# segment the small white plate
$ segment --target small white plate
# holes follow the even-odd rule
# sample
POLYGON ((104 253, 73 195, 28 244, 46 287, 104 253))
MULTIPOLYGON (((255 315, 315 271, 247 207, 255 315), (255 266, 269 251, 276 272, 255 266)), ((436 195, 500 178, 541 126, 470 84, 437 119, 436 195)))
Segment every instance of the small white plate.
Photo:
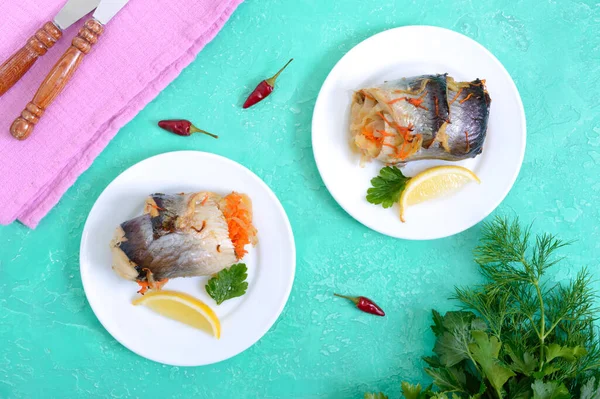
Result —
POLYGON ((131 167, 115 179, 98 198, 89 215, 83 233, 80 252, 81 276, 87 298, 96 316, 109 333, 123 345, 139 355, 160 363, 181 366, 198 366, 218 362, 239 354, 254 344, 268 331, 282 311, 290 293, 295 273, 295 244, 290 224, 283 208, 274 194, 261 179, 240 164, 217 155, 192 151, 183 151, 163 154, 145 160, 131 167), (249 195, 253 202, 253 219, 258 232, 259 243, 241 261, 247 264, 249 288, 244 296, 229 300, 218 306, 206 293, 204 287, 208 277, 182 278, 170 280, 165 289, 184 292, 202 300, 214 309, 222 323, 222 333, 220 341, 205 333, 159 315, 143 306, 134 306, 130 303, 137 295, 137 283, 120 278, 111 268, 111 255, 109 243, 118 224, 141 214, 146 196, 158 192, 168 193, 189 192, 202 190, 213 191, 224 195, 236 190, 249 195))
POLYGON ((351 216, 369 228, 390 236, 408 239, 434 239, 456 234, 478 223, 493 211, 508 193, 515 181, 523 161, 526 137, 526 124, 523 106, 516 86, 500 62, 485 48, 468 37, 442 28, 426 26, 408 26, 393 29, 377 34, 357 45, 340 60, 327 77, 318 96, 312 121, 312 142, 315 159, 323 181, 334 198, 351 216), (473 171, 481 178, 481 185, 469 184, 453 196, 419 204, 408 209, 405 223, 400 223, 397 206, 387 209, 368 203, 365 198, 371 180, 384 165, 374 161, 360 168, 359 157, 350 149, 349 124, 349 111, 352 94, 357 89, 404 77, 447 72, 457 80, 486 79, 488 90, 492 99, 488 131, 482 154, 475 158, 455 163, 442 161, 423 161, 411 162, 403 169, 404 175, 411 176, 430 167, 445 164, 463 165, 473 171))

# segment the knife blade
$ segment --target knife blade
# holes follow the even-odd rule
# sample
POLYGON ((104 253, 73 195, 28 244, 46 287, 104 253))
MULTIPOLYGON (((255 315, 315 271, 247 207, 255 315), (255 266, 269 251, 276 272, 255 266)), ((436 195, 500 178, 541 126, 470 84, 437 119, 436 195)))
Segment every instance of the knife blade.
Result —
POLYGON ((11 134, 19 140, 23 140, 30 136, 34 128, 46 110, 66 86, 78 68, 83 59, 91 50, 104 30, 104 26, 127 4, 129 0, 101 0, 92 18, 87 21, 72 42, 72 44, 58 61, 43 81, 31 102, 29 102, 19 117, 15 119, 10 128, 11 134))
POLYGON ((93 17, 103 25, 106 25, 130 0, 102 0, 94 12, 93 17))
POLYGON ((58 13, 54 19, 54 23, 63 31, 87 14, 96 8, 100 2, 100 0, 69 0, 58 13))
POLYGON ((28 41, 21 49, 16 52, 0 66, 0 96, 10 89, 16 82, 20 80, 33 65, 39 57, 43 56, 62 36, 62 31, 93 10, 99 4, 100 0, 69 0, 58 13, 52 22, 45 23, 28 41))

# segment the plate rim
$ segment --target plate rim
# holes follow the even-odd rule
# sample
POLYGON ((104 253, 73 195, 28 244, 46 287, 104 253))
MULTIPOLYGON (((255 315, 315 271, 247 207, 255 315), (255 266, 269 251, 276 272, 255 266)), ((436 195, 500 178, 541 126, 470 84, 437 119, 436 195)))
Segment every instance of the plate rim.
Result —
POLYGON ((431 25, 407 25, 387 29, 374 34, 356 44, 341 57, 330 70, 322 84, 318 94, 312 116, 311 131, 311 144, 316 165, 322 180, 329 193, 340 207, 351 217, 364 226, 381 234, 394 238, 415 241, 425 241, 446 238, 459 234, 475 226, 489 216, 504 200, 513 188, 522 168, 527 144, 527 127, 524 107, 520 93, 511 75, 495 55, 483 45, 474 39, 452 29, 431 25), (315 139, 316 115, 323 98, 323 90, 332 77, 333 73, 348 56, 352 52, 359 48, 368 45, 373 40, 380 36, 392 34, 404 30, 420 30, 418 29, 436 31, 440 34, 454 35, 465 39, 486 53, 510 82, 510 88, 514 91, 520 111, 520 121, 523 128, 522 133, 523 144, 520 149, 518 165, 504 193, 493 202, 493 206, 483 215, 479 221, 458 231, 437 235, 433 234, 425 238, 411 236, 403 234, 394 234, 387 232, 356 217, 339 199, 339 194, 335 194, 326 180, 323 176, 324 165, 315 152, 315 139))
POLYGON ((79 246, 79 261, 80 277, 87 302, 100 325, 123 347, 141 357, 156 363, 179 367, 201 367, 219 363, 235 357, 249 349, 264 337, 278 320, 289 300, 295 279, 297 260, 297 255, 295 239, 290 220, 283 206, 276 195, 264 181, 250 169, 240 163, 221 155, 203 151, 189 150, 175 150, 154 155, 135 163, 118 174, 102 191, 96 199, 86 218, 79 246), (239 352, 210 363, 188 362, 173 362, 160 360, 155 357, 149 357, 126 345, 103 321, 98 315, 96 308, 89 298, 84 270, 82 266, 83 256, 83 248, 88 238, 89 233, 89 219, 99 200, 111 187, 116 180, 131 169, 143 163, 165 156, 175 154, 192 154, 196 156, 205 156, 234 164, 249 173, 275 202, 276 208, 281 215, 289 237, 292 250, 290 254, 291 264, 289 280, 284 288, 284 296, 276 311, 263 326, 255 340, 250 340, 247 345, 243 346, 239 352))

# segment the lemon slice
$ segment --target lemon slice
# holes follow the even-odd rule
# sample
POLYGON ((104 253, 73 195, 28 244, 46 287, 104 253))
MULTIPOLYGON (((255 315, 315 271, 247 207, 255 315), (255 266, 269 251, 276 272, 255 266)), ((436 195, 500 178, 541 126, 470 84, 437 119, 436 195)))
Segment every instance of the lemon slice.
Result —
POLYGON ((186 324, 195 328, 205 331, 219 339, 221 332, 221 327, 219 319, 213 310, 203 302, 189 295, 179 292, 162 290, 160 291, 152 291, 133 301, 133 305, 144 305, 162 315, 186 324))
POLYGON ((470 181, 480 182, 479 178, 470 170, 459 166, 439 166, 424 171, 418 174, 409 180, 404 189, 399 200, 400 216, 401 221, 405 223, 405 213, 408 206, 446 195, 455 191, 470 181))

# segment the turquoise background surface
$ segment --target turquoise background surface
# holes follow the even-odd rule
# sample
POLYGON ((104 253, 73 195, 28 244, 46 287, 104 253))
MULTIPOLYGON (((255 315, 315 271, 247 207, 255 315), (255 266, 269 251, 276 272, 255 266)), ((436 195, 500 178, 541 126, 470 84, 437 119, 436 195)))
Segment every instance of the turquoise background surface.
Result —
POLYGON ((456 305, 448 300, 454 285, 480 282, 471 254, 480 233, 480 225, 451 238, 427 242, 411 242, 392 239, 369 230, 347 215, 324 188, 311 154, 311 114, 320 87, 331 68, 350 48, 369 36, 389 28, 414 24, 438 25, 461 32, 483 44, 498 57, 512 75, 522 95, 528 121, 528 144, 524 164, 515 186, 496 213, 519 216, 525 221, 535 221, 535 230, 553 232, 578 241, 564 251, 569 257, 553 274, 556 281, 567 281, 583 264, 598 272, 600 249, 600 3, 596 0, 421 0, 405 1, 249 0, 241 5, 216 39, 201 52, 194 63, 132 121, 126 125, 34 232, 19 224, 0 227, 0 398, 361 398, 364 391, 383 390, 393 399, 399 396, 401 379, 426 382, 421 356, 429 354, 434 340, 429 330, 431 307, 446 311, 456 305), (87 303, 79 276, 78 247, 86 216, 101 191, 126 168, 146 158, 164 152, 183 149, 208 151, 226 156, 250 168, 274 190, 286 210, 295 233, 297 248, 297 274, 291 297, 277 323, 255 346, 227 362, 200 368, 170 367, 147 361, 121 346, 101 327, 87 303), (292 56, 296 60, 281 77, 275 93, 260 105, 242 111, 243 99, 262 78, 268 77, 292 56), (200 127, 223 136, 218 140, 197 136, 183 139, 160 130, 155 123, 162 118, 190 118, 200 127), (387 312, 385 319, 363 314, 331 295, 334 290, 373 297, 387 312))

